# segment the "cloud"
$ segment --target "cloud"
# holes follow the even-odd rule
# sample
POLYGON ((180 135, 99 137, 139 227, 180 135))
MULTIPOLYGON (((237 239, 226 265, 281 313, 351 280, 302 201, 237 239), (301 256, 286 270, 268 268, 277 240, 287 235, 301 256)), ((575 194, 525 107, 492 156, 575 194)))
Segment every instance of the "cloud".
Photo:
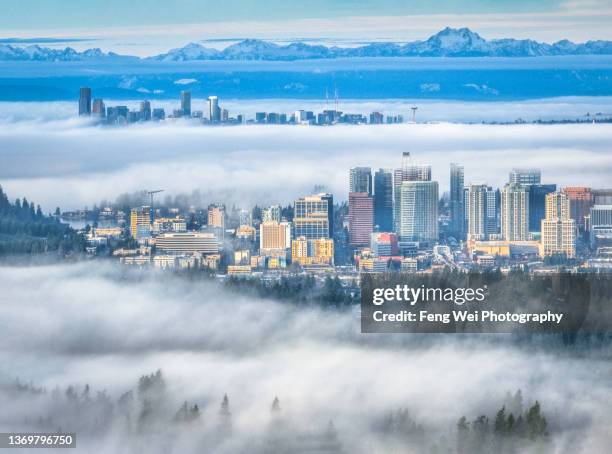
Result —
POLYGON ((197 79, 189 78, 184 78, 174 81, 174 84, 179 85, 188 85, 193 84, 198 82, 198 80, 197 79))
MULTIPOLYGON (((444 123, 365 126, 305 127, 281 126, 206 127, 183 121, 167 122, 163 124, 141 124, 123 128, 94 127, 84 120, 67 117, 61 120, 43 121, 20 120, 0 122, 1 159, 0 182, 11 198, 23 196, 40 203, 47 212, 59 205, 64 209, 80 208, 114 198, 120 194, 153 187, 166 189, 165 196, 197 191, 210 200, 220 199, 247 207, 256 203, 289 203, 297 197, 310 193, 316 184, 326 185, 340 201, 347 198, 348 169, 355 166, 396 167, 400 165, 402 152, 409 150, 417 161, 432 164, 434 177, 444 190, 448 188, 449 162, 461 162, 466 168, 466 181, 477 180, 496 186, 504 184, 510 168, 520 166, 540 166, 544 181, 564 185, 608 186, 612 160, 608 148, 612 132, 612 125, 595 124, 543 126, 539 125, 473 125, 444 123)), ((360 111, 370 111, 382 106, 393 112, 393 107, 409 109, 409 102, 395 105, 372 102, 363 104, 360 111)), ((507 106, 521 114, 529 110, 529 103, 507 106)), ((416 118, 429 114, 436 109, 421 104, 416 118)), ((457 108, 476 111, 477 106, 458 104, 457 108)), ((558 108, 563 105, 557 102, 549 108, 558 108)))
MULTIPOLYGON (((19 377, 49 389, 89 383, 93 390, 105 389, 113 399, 134 386, 135 378, 162 367, 168 383, 170 407, 176 409, 185 400, 198 403, 206 415, 199 437, 212 437, 220 397, 227 392, 231 398, 235 441, 244 444, 252 443, 268 431, 270 401, 278 395, 285 415, 291 416, 294 427, 323 427, 333 418, 347 452, 387 452, 372 429, 373 420, 395 409, 406 406, 435 442, 453 428, 459 415, 492 414, 500 407, 506 390, 522 389, 527 405, 538 398, 549 420, 555 452, 598 452, 611 441, 608 433, 611 398, 605 350, 577 354, 564 350, 514 347, 504 339, 486 336, 460 337, 360 335, 358 318, 349 313, 304 308, 229 294, 214 283, 188 281, 162 274, 130 275, 107 263, 2 268, 3 291, 0 295, 0 322, 3 327, 0 361, 11 366, 0 371, 0 383, 19 377)), ((0 409, 0 429, 44 413, 45 399, 5 402, 0 409)), ((101 442, 110 453, 109 445, 127 431, 122 422, 114 436, 101 442)), ((87 447, 89 433, 79 434, 87 447)))

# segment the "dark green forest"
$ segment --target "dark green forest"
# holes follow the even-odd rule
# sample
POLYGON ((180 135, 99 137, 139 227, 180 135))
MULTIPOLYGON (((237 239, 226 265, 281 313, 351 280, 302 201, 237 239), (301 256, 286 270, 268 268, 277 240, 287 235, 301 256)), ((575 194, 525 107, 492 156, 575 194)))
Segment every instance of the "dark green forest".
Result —
POLYGON ((23 198, 11 203, 7 195, 0 186, 0 256, 17 255, 27 254, 31 255, 48 253, 62 257, 83 251, 85 247, 84 238, 66 224, 62 224, 56 216, 45 215, 40 206, 23 198))

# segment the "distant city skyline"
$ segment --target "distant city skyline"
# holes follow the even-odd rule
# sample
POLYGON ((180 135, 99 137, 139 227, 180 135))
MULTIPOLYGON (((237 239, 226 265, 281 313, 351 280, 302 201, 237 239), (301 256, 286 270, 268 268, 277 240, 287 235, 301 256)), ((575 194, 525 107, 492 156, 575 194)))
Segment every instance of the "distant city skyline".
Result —
POLYGON ((144 3, 123 3, 113 0, 104 3, 92 2, 26 0, 18 3, 2 5, 5 13, 0 19, 0 39, 38 39, 50 46, 70 45, 78 49, 96 46, 104 50, 139 55, 150 55, 192 42, 205 42, 212 47, 220 48, 244 38, 258 38, 282 41, 291 40, 311 40, 316 42, 354 45, 369 41, 399 41, 424 39, 444 27, 469 27, 488 39, 508 37, 515 38, 528 38, 549 42, 567 38, 576 41, 612 38, 609 24, 612 17, 612 0, 585 0, 528 2, 524 0, 491 2, 475 0, 460 3, 447 1, 433 3, 421 1, 406 4, 392 0, 323 2, 316 0, 300 5, 273 0, 263 9, 260 2, 238 0, 230 10, 219 3, 185 0, 172 2, 155 0, 144 3))

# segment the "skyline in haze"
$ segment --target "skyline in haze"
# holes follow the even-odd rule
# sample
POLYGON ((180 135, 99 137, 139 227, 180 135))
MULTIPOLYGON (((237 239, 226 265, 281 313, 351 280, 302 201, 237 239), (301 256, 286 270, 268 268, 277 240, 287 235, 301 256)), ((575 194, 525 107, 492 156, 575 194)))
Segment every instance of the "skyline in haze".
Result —
POLYGON ((141 3, 118 4, 115 0, 103 3, 91 2, 25 0, 3 6, 5 14, 0 19, 0 41, 12 38, 23 39, 46 38, 45 45, 60 47, 70 45, 78 50, 96 46, 104 50, 143 56, 157 53, 192 42, 205 42, 208 46, 220 48, 244 38, 258 38, 281 42, 305 40, 327 44, 355 45, 373 41, 406 41, 426 38, 444 27, 469 27, 486 38, 529 38, 546 42, 568 39, 579 42, 598 39, 612 39, 609 23, 612 18, 612 0, 546 1, 534 3, 525 1, 509 2, 470 1, 461 3, 445 1, 432 4, 421 1, 406 5, 396 1, 386 0, 372 2, 356 1, 324 2, 317 0, 299 6, 274 0, 265 8, 251 0, 239 0, 231 10, 216 2, 198 2, 186 0, 172 2, 157 0, 141 3))

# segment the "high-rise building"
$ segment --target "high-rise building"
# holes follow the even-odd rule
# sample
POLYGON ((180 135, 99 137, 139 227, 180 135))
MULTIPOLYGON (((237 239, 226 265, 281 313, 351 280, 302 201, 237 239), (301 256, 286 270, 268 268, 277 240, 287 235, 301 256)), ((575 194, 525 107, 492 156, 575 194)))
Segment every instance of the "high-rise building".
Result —
POLYGON ((92 106, 92 114, 95 116, 102 118, 106 117, 106 110, 104 102, 102 99, 94 99, 92 106))
POLYGON ((564 193, 555 192, 546 195, 546 217, 541 222, 541 238, 543 255, 546 256, 558 254, 563 254, 571 258, 575 256, 576 244, 576 225, 575 220, 570 217, 570 204, 568 196, 564 193))
POLYGON ((260 224, 260 250, 263 256, 266 252, 287 249, 291 247, 291 223, 287 222, 269 221, 265 221, 260 224))
POLYGON ((591 247, 595 248, 600 247, 608 247, 612 246, 612 204, 606 205, 595 205, 591 207, 589 225, 591 247))
POLYGON ((221 109, 218 103, 218 96, 208 96, 208 118, 211 123, 216 123, 221 121, 221 109))
POLYGON ((294 229, 296 237, 304 237, 308 239, 327 238, 333 238, 333 196, 330 194, 319 194, 301 198, 295 201, 294 212, 294 229))
POLYGON ((348 215, 349 221, 349 241, 350 245, 356 247, 369 245, 370 241, 370 237, 373 231, 373 217, 374 213, 373 206, 373 199, 371 195, 366 192, 349 192, 349 211, 348 215))
POLYGON ((464 167, 455 163, 451 163, 450 168, 450 216, 451 220, 450 225, 452 235, 459 239, 463 239, 465 235, 464 228, 465 223, 464 190, 464 167))
POLYGON ((143 206, 131 209, 130 224, 130 232, 133 238, 137 239, 146 236, 150 233, 152 220, 152 211, 151 207, 147 206, 143 206))
POLYGON ((165 119, 165 112, 163 108, 154 108, 152 112, 152 118, 157 121, 160 121, 165 119))
POLYGON ((191 116, 191 92, 189 91, 181 91, 180 98, 181 96, 181 106, 180 110, 182 116, 189 117, 191 116))
POLYGON ((403 181, 400 188, 399 235, 401 241, 416 242, 429 244, 438 240, 438 183, 435 181, 403 181))
POLYGON ((140 119, 143 121, 147 121, 151 120, 151 105, 149 101, 145 100, 140 103, 140 119))
POLYGON ((590 188, 586 187, 566 187, 561 191, 568 196, 570 207, 570 217, 575 220, 577 227, 582 231, 584 231, 586 227, 586 220, 590 213, 590 209, 593 203, 593 196, 590 188))
POLYGON ((592 189, 593 201, 593 205, 612 205, 612 189, 592 189))
POLYGON ((394 171, 393 183, 394 189, 394 227, 397 232, 399 228, 400 208, 400 190, 401 186, 404 181, 431 181, 431 166, 425 165, 415 164, 412 160, 409 152, 403 152, 402 157, 402 167, 394 171))
POLYGON ((468 223, 467 236, 468 240, 488 240, 487 223, 486 217, 487 215, 487 193, 490 188, 485 184, 475 184, 473 183, 468 186, 467 208, 468 216, 468 223))
POLYGON ((217 204, 213 204, 208 207, 208 217, 207 215, 208 223, 207 221, 209 227, 221 229, 225 229, 225 206, 217 204))
POLYGON ((504 186, 501 192, 501 227, 503 239, 509 241, 524 241, 529 240, 529 193, 527 185, 509 183, 504 186))
POLYGON ((547 195, 556 191, 556 184, 541 184, 529 184, 527 185, 529 193, 529 232, 539 232, 541 227, 541 221, 545 218, 546 197, 547 195))
POLYGON ((513 168, 509 175, 509 183, 513 184, 532 185, 541 183, 541 173, 540 169, 534 168, 513 168))
POLYGON ((372 176, 370 167, 356 167, 350 169, 349 178, 349 192, 362 193, 366 193, 372 196, 372 176))
POLYGON ((79 95, 79 116, 87 116, 91 115, 92 101, 92 95, 91 88, 87 87, 81 87, 79 95))
POLYGON ((393 175, 391 169, 380 169, 375 172, 374 181, 374 222, 377 227, 378 231, 385 232, 391 232, 393 229, 393 175))

